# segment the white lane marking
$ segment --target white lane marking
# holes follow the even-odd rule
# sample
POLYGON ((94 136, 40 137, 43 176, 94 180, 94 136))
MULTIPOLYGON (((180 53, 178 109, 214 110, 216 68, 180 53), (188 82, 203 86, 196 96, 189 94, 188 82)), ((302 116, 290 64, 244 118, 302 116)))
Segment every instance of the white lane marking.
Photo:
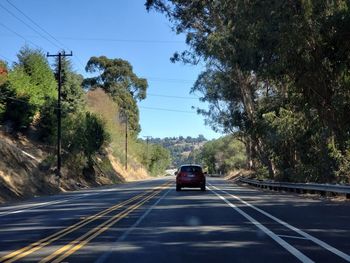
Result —
POLYGON ((282 237, 294 239, 309 240, 309 239, 302 237, 297 236, 285 235, 279 235, 277 236, 282 237))
POLYGON ((61 200, 45 202, 40 203, 32 204, 25 205, 23 209, 18 210, 14 210, 0 213, 0 217, 3 217, 8 215, 20 213, 25 212, 32 211, 32 209, 36 209, 37 208, 51 205, 56 204, 64 203, 70 201, 80 199, 85 197, 88 196, 96 195, 98 193, 93 193, 89 194, 84 194, 80 196, 76 197, 69 198, 61 200))
MULTIPOLYGON (((288 251, 302 262, 305 263, 310 263, 315 262, 284 240, 277 235, 259 222, 232 203, 209 187, 206 187, 212 192, 240 214, 247 219, 257 227, 264 232, 280 245, 288 251)), ((212 187, 214 186, 210 184, 212 187)))
MULTIPOLYGON (((105 194, 106 192, 115 191, 114 187, 111 189, 104 189, 96 190, 98 192, 92 193, 88 193, 82 194, 76 197, 68 198, 67 199, 51 201, 32 204, 30 204, 15 206, 7 207, 7 209, 12 209, 9 211, 0 212, 0 217, 3 217, 8 215, 20 213, 24 212, 28 212, 32 211, 37 208, 42 207, 63 203, 74 200, 80 199, 88 196, 92 196, 101 194, 105 194), (21 208, 18 210, 16 209, 21 208)), ((147 181, 143 181, 135 183, 137 187, 138 186, 147 183, 147 181)), ((91 190, 94 191, 96 191, 95 190, 91 190)))
POLYGON ((310 240, 320 246, 333 253, 347 261, 350 262, 350 255, 347 254, 330 245, 319 239, 295 227, 281 220, 259 208, 258 208, 236 196, 218 188, 210 184, 212 187, 236 199, 246 205, 252 208, 270 218, 288 228, 292 230, 305 238, 310 240))
POLYGON ((110 246, 109 247, 107 252, 106 252, 94 262, 97 263, 102 263, 106 261, 110 256, 112 253, 112 248, 117 247, 118 243, 119 242, 124 241, 130 233, 138 227, 138 226, 148 215, 159 203, 161 200, 165 198, 172 189, 173 188, 170 188, 150 207, 144 212, 141 217, 139 217, 137 221, 129 228, 110 246))

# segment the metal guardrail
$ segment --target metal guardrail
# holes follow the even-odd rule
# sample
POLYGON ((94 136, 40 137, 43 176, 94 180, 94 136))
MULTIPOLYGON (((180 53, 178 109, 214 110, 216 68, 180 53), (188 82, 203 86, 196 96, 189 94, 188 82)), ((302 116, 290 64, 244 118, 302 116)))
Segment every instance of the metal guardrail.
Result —
POLYGON ((273 190, 280 191, 284 190, 285 191, 293 191, 299 193, 318 193, 322 195, 326 195, 327 193, 332 194, 341 194, 346 195, 347 198, 350 198, 350 185, 343 185, 327 184, 305 183, 290 183, 280 182, 266 181, 254 180, 241 177, 239 181, 258 187, 273 190))

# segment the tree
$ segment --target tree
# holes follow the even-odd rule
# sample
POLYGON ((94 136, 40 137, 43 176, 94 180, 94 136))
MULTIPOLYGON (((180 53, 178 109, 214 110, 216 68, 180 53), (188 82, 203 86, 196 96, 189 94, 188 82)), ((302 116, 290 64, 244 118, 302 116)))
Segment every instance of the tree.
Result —
POLYGON ((54 75, 48 63, 46 56, 39 50, 31 49, 25 46, 19 51, 18 58, 19 61, 15 65, 12 76, 10 75, 10 82, 18 94, 25 94, 30 96, 30 101, 37 106, 40 107, 44 104, 47 98, 51 98, 56 96, 57 84, 55 80, 54 75))
MULTIPOLYGON (((66 57, 61 57, 61 79, 62 83, 61 96, 63 108, 65 108, 66 112, 71 112, 71 113, 83 110, 84 106, 85 106, 84 93, 82 85, 84 79, 83 76, 74 72, 70 59, 66 57)), ((58 82, 58 56, 55 63, 55 77, 58 82)))
MULTIPOLYGON (((73 71, 71 63, 69 59, 65 57, 62 57, 61 64, 61 103, 63 127, 63 130, 67 130, 70 132, 78 127, 71 123, 69 119, 76 119, 75 115, 80 115, 84 110, 85 105, 84 92, 82 88, 83 77, 73 71)), ((42 140, 48 142, 55 142, 57 135, 57 95, 53 98, 48 98, 41 109, 39 126, 42 140)), ((58 82, 58 57, 55 66, 55 77, 58 82)), ((62 141, 66 141, 64 137, 62 141)), ((70 133, 63 133, 68 135, 70 133)))
POLYGON ((4 85, 8 79, 8 70, 7 63, 4 61, 0 60, 0 121, 2 120, 4 112, 5 112, 7 97, 9 97, 9 94, 5 94, 7 93, 7 90, 5 90, 5 85, 4 85))
POLYGON ((158 175, 162 172, 169 166, 171 161, 170 152, 166 149, 160 145, 150 145, 149 170, 151 174, 158 175))
POLYGON ((172 22, 177 33, 185 33, 190 49, 180 53, 176 52, 171 60, 193 63, 203 60, 207 65, 206 69, 198 78, 192 90, 201 92, 203 96, 201 100, 209 102, 209 111, 198 109, 198 112, 207 117, 207 123, 217 130, 221 129, 225 132, 240 131, 241 140, 245 142, 249 159, 255 160, 254 165, 267 167, 271 178, 303 181, 312 180, 323 182, 344 181, 344 177, 339 175, 339 170, 343 175, 349 162, 348 157, 350 126, 348 110, 350 106, 349 85, 349 61, 350 54, 348 28, 350 19, 349 2, 344 0, 325 2, 304 1, 300 2, 283 0, 263 2, 258 0, 248 1, 229 0, 209 1, 171 0, 148 0, 145 7, 165 13, 172 22), (296 128, 294 121, 301 126, 296 128), (288 149, 287 141, 292 149, 288 149))
POLYGON ((207 168, 209 173, 215 173, 219 172, 226 173, 232 170, 238 169, 246 167, 246 156, 245 151, 244 144, 231 135, 228 135, 215 140, 210 141, 204 144, 203 148, 199 151, 198 157, 199 161, 207 168))
POLYGON ((139 113, 136 101, 146 99, 146 92, 148 85, 147 80, 143 78, 139 78, 133 71, 133 69, 129 62, 121 59, 110 59, 104 56, 99 57, 91 57, 86 66, 86 72, 93 73, 99 72, 98 76, 90 78, 84 80, 84 84, 85 88, 91 89, 99 87, 103 88, 107 93, 111 95, 122 111, 125 111, 128 116, 129 125, 130 129, 136 137, 140 130, 139 121, 139 113))
POLYGON ((6 81, 1 86, 1 92, 5 99, 3 103, 5 109, 3 115, 3 120, 11 122, 14 126, 15 130, 24 129, 28 127, 32 122, 34 117, 48 100, 55 96, 56 84, 52 70, 51 70, 44 54, 39 50, 35 50, 25 47, 20 50, 18 57, 18 63, 16 63, 13 69, 8 72, 6 81))
MULTIPOLYGON (((83 135, 83 151, 88 160, 88 165, 91 166, 93 165, 92 156, 101 149, 104 144, 109 141, 109 134, 105 131, 105 127, 103 121, 95 115, 91 113, 87 112, 85 118, 84 128, 83 135)), ((81 136, 78 132, 77 136, 81 136)))

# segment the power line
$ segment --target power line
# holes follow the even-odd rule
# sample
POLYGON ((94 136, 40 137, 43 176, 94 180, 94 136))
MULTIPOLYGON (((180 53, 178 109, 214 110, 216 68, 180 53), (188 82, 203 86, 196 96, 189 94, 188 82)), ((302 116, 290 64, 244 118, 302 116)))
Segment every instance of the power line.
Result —
POLYGON ((79 37, 81 38, 75 37, 66 37, 62 36, 57 38, 68 40, 79 41, 91 41, 110 42, 125 42, 144 43, 148 43, 152 44, 157 43, 163 44, 172 43, 185 43, 182 41, 162 40, 156 40, 136 39, 125 39, 105 38, 95 38, 79 37))
POLYGON ((181 99, 185 99, 196 100, 200 98, 198 97, 192 97, 176 96, 166 95, 158 94, 148 93, 147 96, 161 97, 170 98, 181 99))
MULTIPOLYGON (((8 12, 17 19, 23 23, 28 27, 37 33, 39 36, 48 41, 56 47, 60 49, 65 48, 69 50, 72 50, 64 44, 42 27, 36 22, 21 10, 16 6, 8 0, 5 0, 20 13, 25 17, 32 23, 50 37, 59 44, 60 45, 58 45, 46 37, 35 29, 29 25, 24 21, 18 17, 9 10, 0 4, 0 6, 8 12)), ((82 68, 84 72, 85 68, 82 62, 79 57, 75 55, 74 59, 82 68)))
POLYGON ((24 41, 29 43, 35 46, 39 49, 40 49, 42 48, 31 41, 28 40, 20 34, 13 30, 7 26, 0 22, 0 25, 12 33, 23 39, 24 41))
POLYGON ((179 83, 191 83, 195 82, 195 80, 181 79, 165 78, 146 77, 143 77, 150 81, 168 82, 179 83))
MULTIPOLYGON (((145 44, 149 43, 152 44, 157 43, 161 44, 174 43, 183 43, 183 41, 162 40, 152 39, 124 39, 104 38, 96 38, 78 37, 58 36, 54 38, 58 40, 59 39, 75 41, 87 41, 106 42, 117 42, 136 43, 141 43, 145 44)), ((34 35, 29 35, 27 37, 34 38, 38 37, 34 35)))
POLYGON ((11 15, 14 17, 29 28, 38 34, 44 39, 51 43, 53 45, 60 49, 63 48, 59 46, 55 43, 46 37, 38 31, 23 20, 17 16, 11 11, 2 5, 0 3, 0 7, 2 8, 6 11, 11 15))
POLYGON ((10 59, 5 56, 4 56, 0 54, 0 58, 1 57, 9 62, 12 61, 10 59))
POLYGON ((27 15, 21 10, 16 6, 8 0, 6 0, 7 2, 19 12, 30 21, 36 26, 49 36, 55 41, 65 48, 68 49, 70 49, 66 46, 51 34, 42 27, 31 18, 27 15))
POLYGON ((145 109, 154 110, 163 111, 174 112, 185 113, 196 114, 196 112, 192 111, 186 111, 171 109, 163 108, 151 107, 147 107, 141 106, 138 108, 145 109))
MULTIPOLYGON (((29 102, 30 101, 27 101, 16 98, 8 96, 4 96, 0 95, 0 99, 8 99, 10 100, 19 102, 29 105, 37 106, 41 106, 41 105, 29 102)), ((44 108, 59 109, 59 108, 55 106, 50 106, 46 105, 41 108, 44 108)))

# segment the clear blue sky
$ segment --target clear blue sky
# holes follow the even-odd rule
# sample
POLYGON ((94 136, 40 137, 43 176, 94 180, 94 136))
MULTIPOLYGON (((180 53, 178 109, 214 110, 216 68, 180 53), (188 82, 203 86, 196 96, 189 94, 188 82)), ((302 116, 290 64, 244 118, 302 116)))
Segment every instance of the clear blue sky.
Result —
POLYGON ((147 98, 139 103, 141 131, 140 137, 145 136, 159 137, 188 136, 196 137, 202 133, 207 139, 217 138, 221 135, 214 132, 208 127, 204 125, 204 118, 196 113, 191 107, 207 107, 192 95, 189 92, 197 76, 202 70, 201 66, 194 66, 171 63, 169 59, 175 51, 181 51, 187 48, 185 44, 183 35, 177 35, 172 31, 170 22, 161 14, 152 11, 148 13, 144 6, 145 0, 130 0, 126 1, 104 0, 95 1, 79 0, 64 1, 60 0, 38 0, 34 1, 12 0, 1 0, 0 5, 0 33, 1 37, 0 58, 8 61, 10 65, 16 60, 16 55, 20 48, 26 44, 31 47, 39 47, 45 52, 56 53, 61 47, 68 51, 72 50, 74 55, 72 61, 77 72, 85 75, 84 66, 90 57, 104 55, 110 58, 121 58, 127 60, 133 65, 134 71, 137 75, 147 78, 149 85, 147 98), (55 38, 51 38, 18 10, 20 10, 55 38), (30 28, 16 18, 23 20, 30 28), (40 34, 51 40, 45 40, 40 34))

